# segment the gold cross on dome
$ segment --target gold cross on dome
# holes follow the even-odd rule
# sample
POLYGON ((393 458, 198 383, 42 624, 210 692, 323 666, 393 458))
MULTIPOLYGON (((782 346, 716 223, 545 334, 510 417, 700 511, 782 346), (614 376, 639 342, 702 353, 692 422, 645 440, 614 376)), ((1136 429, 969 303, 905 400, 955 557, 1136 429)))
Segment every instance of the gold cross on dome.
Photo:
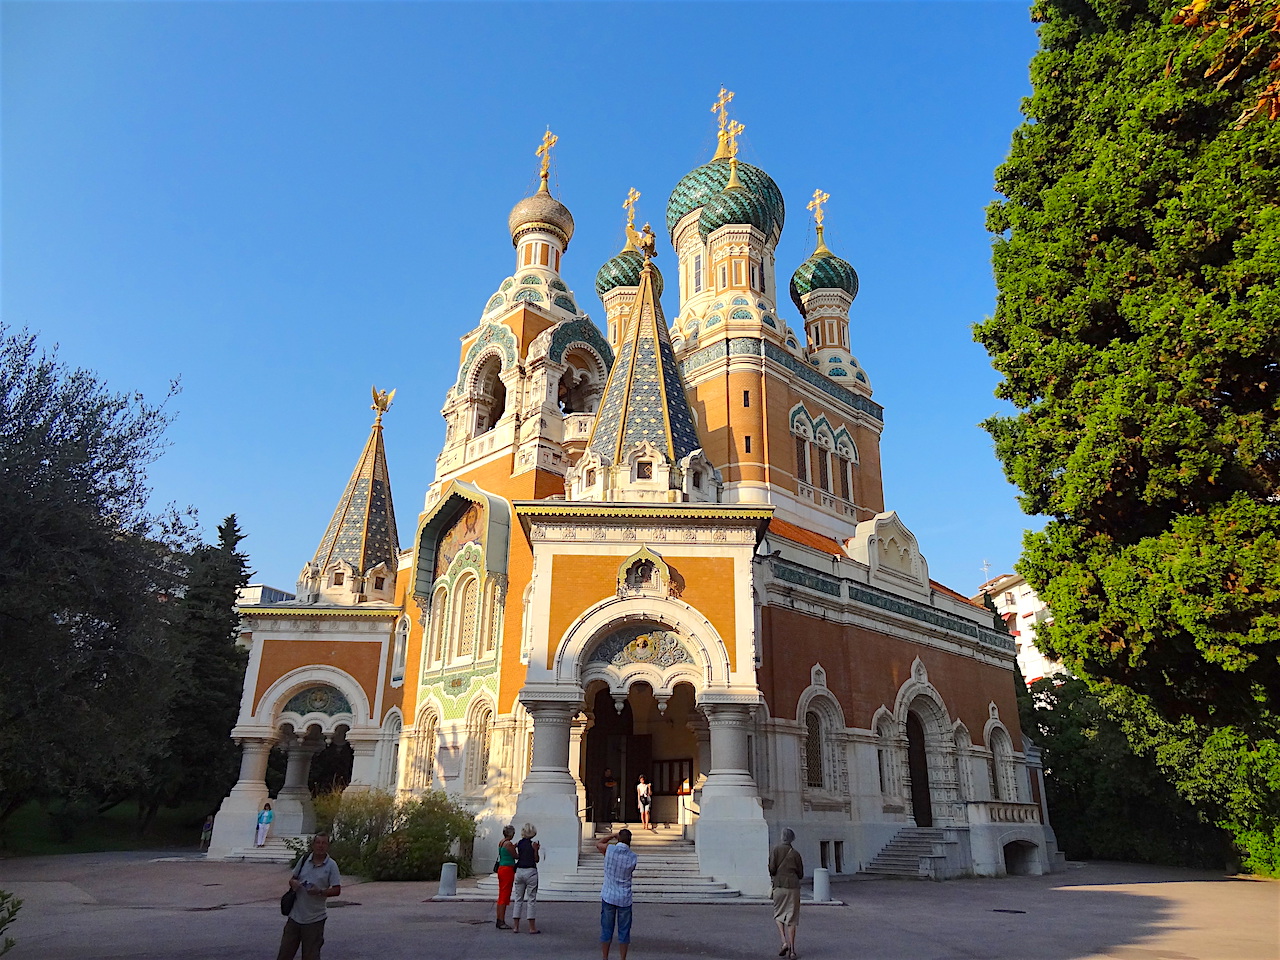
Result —
POLYGON ((558 141, 558 137, 551 132, 548 128, 542 140, 542 142, 535 152, 540 158, 540 177, 545 180, 549 177, 550 155, 551 150, 558 141))
POLYGON ((629 191, 626 199, 622 205, 627 211, 627 225, 630 227, 634 225, 635 213, 634 209, 636 201, 643 195, 632 187, 629 191))
POLYGON ((745 125, 740 122, 735 120, 729 121, 726 129, 726 133, 730 157, 736 157, 737 151, 737 138, 745 129, 745 125))
POLYGON ((807 209, 813 212, 817 228, 823 227, 824 214, 822 207, 830 198, 829 194, 824 192, 820 189, 815 189, 812 201, 807 205, 807 209))
POLYGON ((718 98, 711 108, 711 112, 718 114, 718 118, 719 130, 722 135, 726 132, 727 118, 727 106, 734 98, 734 92, 728 91, 722 86, 720 89, 718 98))

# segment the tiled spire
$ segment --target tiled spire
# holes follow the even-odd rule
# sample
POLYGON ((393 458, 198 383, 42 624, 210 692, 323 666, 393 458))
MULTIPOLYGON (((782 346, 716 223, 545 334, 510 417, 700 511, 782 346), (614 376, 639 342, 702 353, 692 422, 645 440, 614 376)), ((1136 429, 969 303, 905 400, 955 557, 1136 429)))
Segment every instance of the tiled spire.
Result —
POLYGON ((673 465, 701 446, 688 404, 683 381, 672 351, 667 325, 655 287, 657 271, 647 256, 640 274, 639 287, 610 373, 587 448, 611 464, 617 464, 635 444, 647 441, 664 453, 673 465))
POLYGON ((390 395, 375 390, 375 410, 379 411, 369 437, 313 559, 313 567, 322 572, 335 560, 343 560, 351 564, 360 576, 383 561, 391 571, 396 571, 399 545, 382 433, 382 415, 390 404, 390 395))

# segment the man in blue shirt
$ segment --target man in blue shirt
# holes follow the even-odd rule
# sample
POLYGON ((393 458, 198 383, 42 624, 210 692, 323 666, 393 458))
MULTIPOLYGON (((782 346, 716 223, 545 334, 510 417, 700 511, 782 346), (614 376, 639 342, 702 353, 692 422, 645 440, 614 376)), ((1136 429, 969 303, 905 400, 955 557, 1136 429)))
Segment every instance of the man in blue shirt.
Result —
POLYGON ((621 960, 626 960, 629 944, 632 919, 632 877, 639 858, 630 848, 632 837, 631 832, 625 828, 596 841, 597 851, 604 855, 604 878, 601 891, 601 932, 602 960, 608 960, 616 923, 621 960))

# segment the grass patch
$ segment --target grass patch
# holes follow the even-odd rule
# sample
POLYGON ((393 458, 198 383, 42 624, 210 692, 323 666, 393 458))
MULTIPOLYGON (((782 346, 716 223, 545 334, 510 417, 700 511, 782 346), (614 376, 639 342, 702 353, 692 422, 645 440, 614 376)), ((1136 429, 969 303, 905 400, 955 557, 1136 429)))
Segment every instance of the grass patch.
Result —
POLYGON ((58 825, 51 814, 35 802, 28 803, 13 814, 0 829, 0 856, 32 856, 147 849, 198 850, 202 822, 216 804, 206 800, 187 801, 174 808, 161 808, 145 835, 138 836, 136 803, 124 802, 104 813, 90 817, 78 826, 70 840, 60 840, 58 825))

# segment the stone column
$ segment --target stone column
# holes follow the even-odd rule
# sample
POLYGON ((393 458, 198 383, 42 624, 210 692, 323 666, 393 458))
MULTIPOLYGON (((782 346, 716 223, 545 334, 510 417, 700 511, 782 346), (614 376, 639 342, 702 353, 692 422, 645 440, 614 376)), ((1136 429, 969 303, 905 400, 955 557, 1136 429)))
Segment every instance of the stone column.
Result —
POLYGON ((356 792, 367 791, 378 786, 378 766, 376 760, 376 753, 380 738, 379 732, 375 732, 371 737, 357 737, 348 732, 346 741, 352 746, 353 754, 352 777, 346 789, 356 792))
POLYGON ((697 772, 690 786, 699 791, 706 780, 711 761, 710 732, 708 721, 702 713, 697 711, 692 711, 686 726, 694 735, 696 748, 695 759, 697 772))
MULTIPOLYGON (((533 720, 533 760, 518 799, 515 819, 517 828, 526 821, 536 826, 544 857, 539 870, 544 883, 576 872, 582 835, 581 821, 578 814, 578 783, 569 768, 571 730, 579 708, 577 703, 542 700, 527 700, 523 703, 533 720)), ((488 849, 478 842, 477 849, 488 849)))
POLYGON ((581 776, 583 765, 583 752, 586 733, 594 725, 594 718, 586 713, 578 713, 573 720, 570 733, 569 770, 575 781, 577 796, 577 808, 584 818, 587 804, 587 796, 585 784, 581 776))
POLYGON ((274 833, 279 836, 294 836, 315 832, 315 815, 308 784, 309 769, 313 756, 325 747, 324 740, 313 740, 294 737, 285 746, 288 759, 284 784, 278 795, 275 807, 274 833))
POLYGON ((710 769, 702 788, 696 838, 701 874, 711 876, 749 895, 768 895, 770 887, 767 871, 768 831, 758 790, 748 768, 747 735, 753 724, 751 704, 703 702, 700 706, 707 718, 710 737, 710 769))
POLYGON ((269 796, 265 778, 268 758, 273 742, 270 738, 240 738, 242 750, 241 766, 238 780, 220 806, 215 818, 214 831, 210 842, 209 857, 216 859, 226 858, 234 849, 252 847, 258 813, 269 796))

